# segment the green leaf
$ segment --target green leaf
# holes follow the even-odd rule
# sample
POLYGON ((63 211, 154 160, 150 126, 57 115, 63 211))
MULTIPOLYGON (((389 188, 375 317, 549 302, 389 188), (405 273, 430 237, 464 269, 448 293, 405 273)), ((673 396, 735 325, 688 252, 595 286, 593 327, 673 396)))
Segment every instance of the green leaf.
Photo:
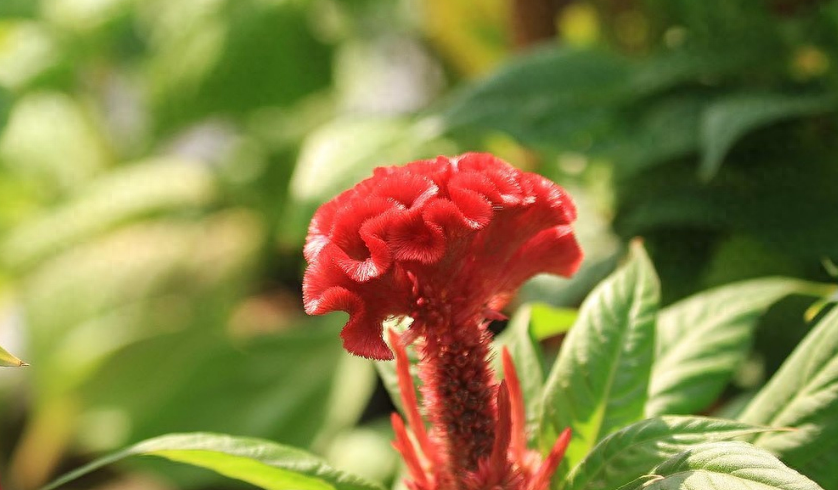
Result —
POLYGON ((728 441, 702 444, 682 452, 656 467, 647 474, 626 485, 622 486, 619 490, 713 490, 717 489, 734 490, 823 490, 818 485, 785 465, 769 453, 745 443, 728 441))
POLYGON ((207 433, 173 434, 146 440, 117 453, 107 456, 62 477, 41 489, 52 490, 102 467, 136 455, 155 456, 212 470, 220 474, 255 485, 266 490, 382 490, 381 486, 365 481, 358 477, 341 472, 326 465, 322 460, 301 450, 258 439, 236 437, 207 433))
POLYGON ((762 424, 774 427, 790 427, 795 431, 760 435, 751 442, 772 452, 792 467, 807 474, 826 488, 838 488, 838 470, 833 462, 838 449, 838 345, 838 308, 833 308, 806 337, 786 361, 778 372, 751 402, 739 419, 747 423, 762 424))
POLYGON ((12 98, 8 91, 2 87, 0 87, 0 134, 1 136, 4 128, 5 128, 13 102, 12 98))
POLYGON ((640 470, 656 466, 696 444, 729 440, 772 430, 764 427, 758 427, 734 421, 701 417, 668 416, 643 420, 629 426, 609 436, 599 443, 572 472, 567 483, 563 488, 567 490, 600 489, 615 489, 634 480, 640 470))
MULTIPOLYGON (((640 137, 646 146, 660 146, 652 150, 639 148, 630 141, 624 142, 635 155, 627 155, 628 160, 656 159, 694 149, 695 104, 670 104, 643 115, 640 129, 630 123, 638 121, 636 116, 624 125, 625 117, 619 112, 640 102, 644 112, 650 102, 645 98, 681 83, 735 71, 747 61, 742 56, 720 55, 716 53, 695 53, 684 51, 663 51, 642 61, 635 61, 598 49, 561 48, 535 49, 529 54, 515 58, 495 72, 492 76, 465 89, 455 96, 442 116, 448 129, 472 128, 503 131, 524 143, 568 150, 586 151, 604 144, 606 148, 617 140, 630 140, 632 135, 640 137), (671 130, 664 139, 654 137, 660 133, 667 121, 678 134, 670 142, 671 130)), ((618 151, 615 155, 622 160, 626 155, 618 151)))
POLYGON ((703 153, 698 175, 703 179, 709 180, 716 174, 726 154, 738 139, 754 129, 785 119, 827 112, 836 108, 836 100, 833 96, 813 95, 757 94, 750 93, 730 96, 715 102, 703 113, 701 124, 700 141, 703 153))
POLYGON ((460 94, 443 114, 443 119, 450 130, 465 127, 505 131, 523 143, 578 148, 586 147, 595 135, 606 134, 613 121, 613 106, 629 96, 626 81, 630 74, 630 64, 625 60, 601 50, 555 49, 544 49, 516 59, 499 70, 491 77, 469 88, 460 94))
POLYGON ((533 337, 538 340, 543 340, 568 332, 578 318, 578 311, 572 308, 556 307, 541 303, 534 303, 530 305, 530 324, 529 329, 533 337))
MULTIPOLYGON (((375 378, 368 364, 351 358, 341 348, 338 332, 343 323, 339 315, 304 319, 296 323, 296 327, 277 334, 265 335, 233 344, 229 338, 207 334, 206 330, 195 329, 159 336, 132 344, 113 353, 73 394, 94 411, 117 410, 130 420, 129 433, 108 446, 112 448, 162 433, 180 431, 212 431, 279 440, 291 445, 309 448, 326 442, 338 431, 354 425, 360 416, 373 389, 375 378)), ((212 327, 212 316, 193 319, 212 327)), ((210 308, 206 303, 196 303, 195 307, 210 308)))
POLYGON ((212 176, 206 169, 188 162, 170 159, 160 159, 136 164, 108 174, 82 189, 75 199, 52 212, 17 229, 5 240, 0 243, 3 260, 16 268, 27 268, 53 254, 102 232, 135 219, 162 212, 205 205, 214 198, 215 188, 212 176))
MULTIPOLYGON (((502 345, 507 347, 515 365, 525 403, 527 427, 531 429, 537 425, 541 410, 542 397, 544 380, 543 358, 540 346, 533 334, 534 319, 537 314, 535 305, 524 305, 515 312, 506 329, 495 340, 494 345, 496 352, 496 372, 501 373, 500 357, 499 353, 502 345)), ((534 436, 536 431, 528 430, 529 435, 534 436)))
POLYGON ((332 78, 332 45, 313 33, 307 17, 312 14, 308 2, 222 2, 207 4, 158 1, 146 15, 139 16, 139 27, 149 34, 145 39, 148 44, 143 58, 146 80, 155 121, 165 134, 188 123, 226 115, 240 116, 256 110, 273 107, 287 107, 307 96, 327 88, 332 78))
POLYGON ((679 93, 672 96, 655 98, 641 104, 621 117, 621 129, 604 143, 615 145, 606 152, 615 163, 615 170, 620 178, 640 172, 655 166, 692 153, 698 148, 698 129, 701 110, 706 103, 706 97, 702 94, 679 93))
POLYGON ((577 311, 569 308, 559 308, 541 303, 529 303, 521 306, 514 314, 505 330, 495 338, 493 345, 495 352, 494 360, 496 372, 501 373, 500 350, 501 346, 506 346, 509 350, 518 374, 526 407, 527 433, 534 439, 537 435, 538 420, 542 412, 543 388, 545 375, 543 353, 538 341, 567 332, 579 316, 577 311))
POLYGON ((819 288, 814 284, 787 278, 768 278, 742 282, 717 288, 692 296, 661 310, 658 319, 656 360, 653 368, 646 411, 647 416, 694 413, 705 408, 717 398, 735 371, 745 359, 751 347, 754 330, 761 316, 771 304, 792 293, 818 294, 819 288))
POLYGON ((4 349, 0 346, 0 367, 19 367, 28 366, 28 364, 21 360, 4 349))
POLYGON ((659 283, 651 262, 640 244, 635 242, 629 262, 598 286, 583 303, 577 324, 570 330, 547 382, 542 423, 542 443, 551 445, 553 436, 566 427, 572 427, 573 436, 565 458, 571 467, 582 459, 595 444, 614 431, 642 418, 654 352, 655 320, 659 297, 659 283))

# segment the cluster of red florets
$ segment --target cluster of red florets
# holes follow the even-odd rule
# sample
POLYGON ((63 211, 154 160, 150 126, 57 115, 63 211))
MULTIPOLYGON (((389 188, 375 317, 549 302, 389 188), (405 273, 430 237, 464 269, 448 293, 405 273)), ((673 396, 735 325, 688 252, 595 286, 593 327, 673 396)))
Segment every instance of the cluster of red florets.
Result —
POLYGON ((312 220, 304 252, 309 265, 304 278, 304 304, 308 314, 321 314, 332 311, 346 311, 351 315, 342 333, 345 348, 352 353, 374 359, 393 359, 393 354, 382 339, 382 322, 391 317, 412 316, 414 337, 442 325, 464 325, 492 317, 527 278, 542 272, 570 276, 578 267, 582 255, 569 226, 575 219, 575 207, 561 188, 541 176, 518 170, 490 154, 471 153, 456 157, 414 162, 405 166, 377 168, 373 176, 321 206, 312 220))

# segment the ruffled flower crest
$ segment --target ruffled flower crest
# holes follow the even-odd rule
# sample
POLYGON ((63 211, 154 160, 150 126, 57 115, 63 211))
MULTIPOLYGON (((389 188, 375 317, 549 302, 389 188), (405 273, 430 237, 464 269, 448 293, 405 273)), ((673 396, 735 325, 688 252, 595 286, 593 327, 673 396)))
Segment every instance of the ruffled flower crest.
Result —
POLYGON ((415 335, 423 335, 423 329, 441 321, 460 323, 467 318, 493 318, 525 280, 541 272, 570 276, 578 267, 582 257, 570 226, 576 216, 575 206, 561 188, 539 175, 523 172, 488 154, 470 153, 454 158, 440 157, 403 166, 378 168, 372 176, 323 205, 312 219, 304 253, 309 265, 304 278, 303 294, 306 311, 311 315, 343 310, 351 315, 342 333, 345 349, 354 354, 383 361, 394 357, 382 337, 382 322, 391 317, 413 316, 415 335))

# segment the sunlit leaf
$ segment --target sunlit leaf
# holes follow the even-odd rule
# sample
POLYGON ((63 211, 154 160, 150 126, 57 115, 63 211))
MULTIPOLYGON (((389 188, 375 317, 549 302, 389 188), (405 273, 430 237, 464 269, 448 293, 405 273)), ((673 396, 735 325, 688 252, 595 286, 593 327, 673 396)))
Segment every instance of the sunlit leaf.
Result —
POLYGON ((833 461, 838 448, 838 343, 838 308, 834 308, 825 315, 786 361, 778 372, 750 403, 740 417, 742 422, 789 428, 793 431, 758 435, 752 439, 754 444, 770 451, 792 467, 806 474, 826 488, 836 488, 838 484, 838 471, 833 461))
POLYGON ((621 487, 620 490, 711 490, 715 489, 736 490, 822 490, 817 484, 786 466, 769 453, 745 443, 739 442, 713 442, 699 445, 673 456, 634 481, 621 487))
POLYGON ((61 192, 72 190, 88 182, 113 162, 103 132, 91 116, 89 107, 84 106, 80 101, 64 93, 40 91, 28 93, 17 100, 14 106, 7 126, 0 140, 0 156, 8 166, 40 180, 46 191, 61 192), (49 126, 42 123, 46 120, 50 121, 49 126))
POLYGON ((541 431, 550 445, 552 436, 568 426, 574 431, 565 459, 571 467, 582 459, 594 445, 613 432, 642 418, 654 354, 655 318, 658 306, 659 284, 651 262, 640 244, 635 242, 629 262, 597 287, 583 303, 578 319, 565 340, 557 360, 547 381, 541 431))
POLYGON ((75 199, 39 219, 26 223, 8 236, 0 245, 4 262, 17 268, 26 268, 54 253, 117 225, 158 212, 198 207, 211 201, 215 192, 214 180, 207 169, 180 160, 160 159, 141 163, 112 172, 83 188, 75 199))
POLYGON ((567 490, 600 489, 617 489, 635 479, 641 470, 652 468, 697 444, 710 442, 731 440, 771 430, 766 428, 728 420, 699 417, 666 416, 643 420, 627 427, 611 435, 600 442, 572 472, 566 485, 560 487, 567 490))
POLYGON ((234 479, 243 481, 267 490, 382 490, 381 486, 331 468, 318 458, 301 450, 258 439, 243 438, 207 433, 173 434, 146 440, 117 453, 102 458, 51 483, 41 490, 52 490, 100 468, 133 456, 155 456, 211 470, 234 479))
POLYGON ((760 317, 771 304, 792 293, 818 294, 823 288, 815 284, 784 278, 768 278, 737 283, 697 294, 661 310, 658 317, 657 353, 649 389, 649 399, 646 406, 646 416, 669 414, 690 414, 704 408, 717 398, 736 370, 745 359, 752 345, 753 332, 760 317))

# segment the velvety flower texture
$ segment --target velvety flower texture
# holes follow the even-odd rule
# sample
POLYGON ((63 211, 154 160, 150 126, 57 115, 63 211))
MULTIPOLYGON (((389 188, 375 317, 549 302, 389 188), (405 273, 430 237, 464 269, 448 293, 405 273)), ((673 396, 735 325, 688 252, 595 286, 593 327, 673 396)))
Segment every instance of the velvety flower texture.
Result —
POLYGON ((373 176, 320 207, 312 221, 304 252, 309 264, 303 284, 304 306, 310 315, 339 310, 350 314, 341 335, 348 352, 379 360, 393 359, 393 353, 382 338, 382 323, 388 318, 411 317, 410 327, 401 337, 390 331, 390 345, 395 349, 401 396, 408 424, 394 414, 395 446, 404 459, 411 478, 406 484, 413 490, 545 490, 569 442, 570 432, 565 430, 545 459, 535 451, 526 450, 523 398, 509 353, 503 352, 505 380, 498 382, 489 364, 491 334, 487 328, 489 320, 502 317, 499 311, 524 281, 541 271, 568 276, 577 270, 582 256, 571 229, 576 209, 560 187, 539 175, 519 171, 491 155, 471 153, 456 157, 414 162, 402 167, 378 168, 373 176), (423 418, 410 372, 405 345, 414 344, 419 354, 423 418), (424 419, 431 423, 426 431, 424 419))
POLYGON ((576 216, 574 204, 560 187, 540 175, 519 171, 491 154, 469 153, 457 157, 413 162, 401 167, 376 168, 374 175, 321 206, 312 219, 304 253, 309 264, 303 284, 304 305, 309 315, 341 310, 351 315, 341 334, 346 349, 353 354, 379 360, 394 358, 382 337, 382 322, 389 317, 411 316, 414 320, 411 330, 416 337, 441 324, 464 324, 493 318, 526 279, 543 272, 569 276, 578 268, 582 255, 570 228, 576 216))

